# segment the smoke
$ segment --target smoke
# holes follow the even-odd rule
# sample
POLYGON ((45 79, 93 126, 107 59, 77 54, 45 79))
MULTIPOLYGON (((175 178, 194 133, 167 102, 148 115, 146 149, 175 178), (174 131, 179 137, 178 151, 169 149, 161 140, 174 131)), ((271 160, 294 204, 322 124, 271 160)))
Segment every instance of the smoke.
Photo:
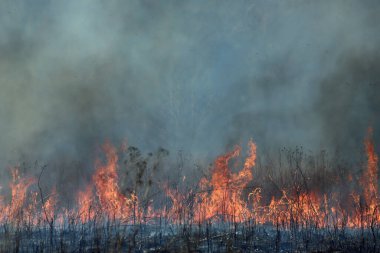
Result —
POLYGON ((375 141, 379 144, 379 113, 380 83, 379 18, 380 4, 376 1, 167 1, 27 1, 8 0, 0 2, 0 165, 13 164, 23 158, 46 161, 58 159, 85 160, 92 158, 97 146, 107 139, 117 144, 126 138, 130 144, 151 152, 161 146, 173 151, 184 150, 193 153, 195 157, 212 157, 230 148, 234 144, 245 144, 252 136, 262 150, 284 146, 302 145, 313 150, 342 148, 348 155, 355 149, 361 150, 363 137, 369 124, 374 127, 375 141))

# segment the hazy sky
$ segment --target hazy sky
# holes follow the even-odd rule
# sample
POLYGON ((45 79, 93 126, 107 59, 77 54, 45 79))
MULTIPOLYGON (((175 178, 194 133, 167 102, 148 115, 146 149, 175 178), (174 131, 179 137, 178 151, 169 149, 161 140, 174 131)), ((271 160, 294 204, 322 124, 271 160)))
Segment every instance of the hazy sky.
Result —
POLYGON ((375 138, 380 147, 380 3, 376 1, 180 1, 115 1, 85 0, 59 1, 37 0, 32 1, 2 0, 0 7, 0 165, 11 163, 26 155, 28 158, 47 160, 62 156, 72 159, 88 159, 99 144, 108 139, 118 144, 127 138, 129 144, 150 152, 161 146, 173 151, 183 149, 197 156, 213 156, 229 149, 235 144, 244 144, 252 137, 262 149, 301 145, 312 150, 341 148, 346 153, 362 148, 362 140, 369 125, 374 127, 375 138))

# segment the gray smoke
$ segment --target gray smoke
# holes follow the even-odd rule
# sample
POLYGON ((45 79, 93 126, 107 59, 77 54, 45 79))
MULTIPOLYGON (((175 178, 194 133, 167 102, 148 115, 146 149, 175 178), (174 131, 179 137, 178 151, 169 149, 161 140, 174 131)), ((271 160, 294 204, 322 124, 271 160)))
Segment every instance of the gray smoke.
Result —
POLYGON ((48 161, 57 159, 78 160, 92 159, 97 147, 107 139, 117 144, 127 138, 129 144, 150 152, 162 146, 172 151, 183 150, 190 152, 196 157, 212 157, 229 149, 235 144, 245 144, 252 136, 261 150, 286 146, 301 145, 312 150, 340 148, 349 155, 353 150, 360 151, 367 126, 372 125, 379 146, 380 107, 380 3, 376 1, 148 1, 110 1, 90 0, 55 1, 43 0, 29 1, 5 0, 0 2, 0 159, 2 167, 24 159, 48 161))

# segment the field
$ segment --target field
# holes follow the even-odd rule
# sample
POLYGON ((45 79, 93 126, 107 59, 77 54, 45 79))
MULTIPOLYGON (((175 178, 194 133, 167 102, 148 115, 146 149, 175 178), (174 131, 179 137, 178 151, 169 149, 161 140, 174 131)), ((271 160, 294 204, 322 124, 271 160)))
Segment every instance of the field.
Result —
POLYGON ((379 252, 380 221, 378 187, 378 161, 370 131, 364 142, 365 160, 361 167, 343 165, 337 157, 328 158, 325 152, 315 155, 305 153, 302 148, 280 150, 277 161, 269 160, 265 163, 257 158, 257 146, 252 140, 248 142, 245 159, 241 159, 242 148, 237 146, 229 152, 216 158, 213 164, 205 168, 196 166, 198 173, 186 173, 189 160, 178 154, 180 159, 167 170, 164 160, 170 153, 161 148, 154 154, 142 155, 136 147, 123 148, 120 152, 108 142, 103 147, 105 156, 95 161, 95 169, 89 183, 75 194, 71 200, 64 200, 61 189, 54 187, 47 194, 45 179, 49 171, 47 166, 42 166, 38 176, 25 176, 20 174, 20 168, 13 168, 9 194, 2 196, 0 223, 0 250, 18 252, 379 252), (122 170, 124 164, 129 173, 122 170))

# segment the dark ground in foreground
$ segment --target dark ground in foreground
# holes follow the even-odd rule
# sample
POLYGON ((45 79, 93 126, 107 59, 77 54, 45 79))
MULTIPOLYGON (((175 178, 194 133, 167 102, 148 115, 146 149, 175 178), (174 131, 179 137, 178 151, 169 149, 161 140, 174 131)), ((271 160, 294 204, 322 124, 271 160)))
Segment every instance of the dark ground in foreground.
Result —
POLYGON ((95 226, 90 223, 78 225, 69 225, 64 228, 56 228, 52 231, 49 227, 33 228, 25 226, 17 228, 7 225, 1 225, 0 242, 0 252, 7 252, 380 252, 379 240, 380 229, 340 229, 334 228, 314 229, 310 228, 300 229, 278 229, 272 226, 245 224, 238 224, 176 225, 127 225, 107 223, 102 226, 95 226))

